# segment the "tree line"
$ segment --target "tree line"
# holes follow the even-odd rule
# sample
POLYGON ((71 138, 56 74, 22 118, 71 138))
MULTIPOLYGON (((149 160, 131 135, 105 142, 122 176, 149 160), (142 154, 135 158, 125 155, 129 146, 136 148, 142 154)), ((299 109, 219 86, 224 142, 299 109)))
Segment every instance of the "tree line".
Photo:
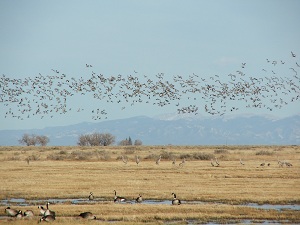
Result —
MULTIPOLYGON (((82 146, 107 146, 115 144, 116 137, 113 135, 109 133, 103 133, 96 132, 92 133, 86 134, 81 134, 78 138, 77 145, 82 146)), ((28 134, 24 134, 21 139, 18 140, 20 144, 28 146, 34 146, 38 145, 45 146, 49 143, 50 139, 46 136, 42 135, 36 135, 34 134, 30 135, 28 134)), ((124 139, 118 142, 117 144, 121 146, 136 145, 142 145, 142 141, 137 139, 138 140, 133 141, 129 135, 129 138, 124 139)))
MULTIPOLYGON (((101 133, 95 132, 91 134, 84 134, 79 136, 77 145, 78 144, 80 146, 106 146, 111 145, 115 143, 115 136, 109 133, 101 133)), ((117 144, 121 146, 134 145, 142 145, 142 141, 140 140, 136 140, 133 142, 131 138, 132 137, 127 138, 123 140, 122 140, 117 144)))

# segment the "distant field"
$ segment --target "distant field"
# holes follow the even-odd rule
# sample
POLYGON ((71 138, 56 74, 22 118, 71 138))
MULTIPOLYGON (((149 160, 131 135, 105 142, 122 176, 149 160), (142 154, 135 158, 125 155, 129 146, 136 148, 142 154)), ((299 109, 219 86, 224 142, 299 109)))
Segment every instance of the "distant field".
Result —
MULTIPOLYGON (((300 146, 294 146, 138 146, 121 147, 117 146, 103 147, 88 147, 71 146, 67 147, 0 147, 1 174, 0 199, 22 198, 28 200, 66 199, 87 198, 92 191, 97 200, 90 203, 75 205, 68 202, 51 204, 51 208, 57 212, 58 216, 56 223, 69 224, 81 223, 72 217, 84 211, 91 211, 100 219, 104 221, 121 221, 125 224, 138 222, 143 223, 162 223, 168 221, 184 222, 188 220, 204 222, 211 221, 223 222, 249 220, 268 220, 300 222, 300 213, 296 210, 284 210, 280 211, 256 209, 240 205, 248 203, 271 204, 300 204, 300 146), (171 206, 171 204, 113 204, 114 190, 131 201, 141 194, 145 200, 172 200, 172 192, 176 193, 178 198, 182 200, 183 204, 179 206, 171 206), (134 161, 137 154, 141 160, 138 166, 134 161), (208 204, 190 204, 190 201, 200 201, 208 204), (154 162, 162 155, 159 165, 154 162), (292 166, 280 165, 284 162, 292 164, 292 166), (122 157, 128 160, 127 165, 122 161, 122 157), (185 164, 179 165, 185 157, 185 164), (176 159, 175 166, 171 163, 176 159)), ((28 206, 10 206, 21 210, 31 209, 38 213, 37 206, 33 204, 28 206)), ((4 210, 7 206, 1 205, 0 210, 0 215, 4 216, 4 210)), ((23 224, 31 222, 23 221, 13 222, 23 224)))

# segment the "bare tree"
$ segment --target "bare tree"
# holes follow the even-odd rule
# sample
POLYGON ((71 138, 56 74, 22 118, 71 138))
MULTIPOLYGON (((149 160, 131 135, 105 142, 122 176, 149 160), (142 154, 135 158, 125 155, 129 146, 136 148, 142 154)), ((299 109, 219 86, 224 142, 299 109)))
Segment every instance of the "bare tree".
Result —
POLYGON ((77 144, 81 146, 107 146, 112 144, 115 142, 115 138, 112 134, 106 133, 102 133, 94 132, 96 133, 81 135, 79 137, 78 142, 77 144))
POLYGON ((78 143, 76 143, 80 146, 88 146, 90 142, 90 141, 89 135, 80 135, 78 139, 78 143))
POLYGON ((46 136, 42 135, 40 136, 36 136, 36 139, 37 143, 38 143, 42 146, 46 146, 49 142, 49 138, 46 136))
POLYGON ((37 143, 37 139, 35 135, 31 135, 31 136, 28 134, 24 134, 21 139, 18 140, 20 144, 24 144, 28 146, 32 146, 31 145, 35 146, 37 143))
POLYGON ((135 139, 134 145, 139 146, 137 145, 142 145, 142 141, 137 139, 136 141, 135 139))
POLYGON ((101 145, 106 146, 110 145, 114 143, 115 143, 115 136, 111 135, 113 134, 108 133, 104 133, 103 135, 102 133, 101 142, 100 140, 101 145))
POLYGON ((129 145, 129 143, 127 139, 123 140, 122 139, 119 143, 120 146, 125 146, 129 145))

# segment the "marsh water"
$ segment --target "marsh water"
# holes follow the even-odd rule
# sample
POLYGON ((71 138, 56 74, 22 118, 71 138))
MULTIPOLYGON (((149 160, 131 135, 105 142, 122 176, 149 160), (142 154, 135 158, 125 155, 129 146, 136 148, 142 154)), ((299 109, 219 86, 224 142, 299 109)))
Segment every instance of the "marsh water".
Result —
MULTIPOLYGON (((0 206, 9 206, 14 205, 19 206, 42 205, 46 204, 48 202, 55 204, 63 204, 67 203, 74 204, 87 204, 106 203, 111 202, 102 198, 97 198, 91 201, 86 198, 77 198, 55 199, 33 200, 29 200, 21 198, 9 198, 11 199, 0 200, 0 206)), ((269 204, 245 203, 247 204, 235 205, 238 206, 242 206, 261 209, 270 210, 279 210, 277 211, 286 210, 300 210, 300 204, 275 204, 277 205, 269 204)), ((171 205, 171 200, 144 200, 141 204, 157 205, 158 204, 167 205, 171 205)), ((226 204, 224 203, 214 202, 192 201, 182 201, 182 204, 203 204, 201 205, 210 204, 226 204)), ((122 204, 136 204, 134 200, 128 200, 122 204)))

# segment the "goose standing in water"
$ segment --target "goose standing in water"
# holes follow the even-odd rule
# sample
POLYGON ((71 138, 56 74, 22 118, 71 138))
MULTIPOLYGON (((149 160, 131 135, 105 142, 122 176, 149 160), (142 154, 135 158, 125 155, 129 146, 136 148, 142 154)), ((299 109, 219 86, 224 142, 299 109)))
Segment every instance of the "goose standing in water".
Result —
POLYGON ((173 196, 172 205, 180 205, 181 204, 181 200, 180 200, 176 198, 176 194, 174 193, 172 193, 173 196))
POLYGON ((97 216, 95 216, 90 212, 82 212, 84 213, 80 213, 79 217, 83 218, 84 219, 92 219, 90 220, 94 219, 95 221, 96 217, 97 216))
POLYGON ((92 191, 91 193, 90 191, 89 200, 94 200, 94 197, 92 191))
POLYGON ((114 202, 125 202, 126 200, 126 198, 119 196, 116 195, 116 191, 114 190, 115 195, 114 198, 114 202))
POLYGON ((141 195, 139 193, 139 195, 136 199, 136 203, 141 203, 143 200, 141 195))

